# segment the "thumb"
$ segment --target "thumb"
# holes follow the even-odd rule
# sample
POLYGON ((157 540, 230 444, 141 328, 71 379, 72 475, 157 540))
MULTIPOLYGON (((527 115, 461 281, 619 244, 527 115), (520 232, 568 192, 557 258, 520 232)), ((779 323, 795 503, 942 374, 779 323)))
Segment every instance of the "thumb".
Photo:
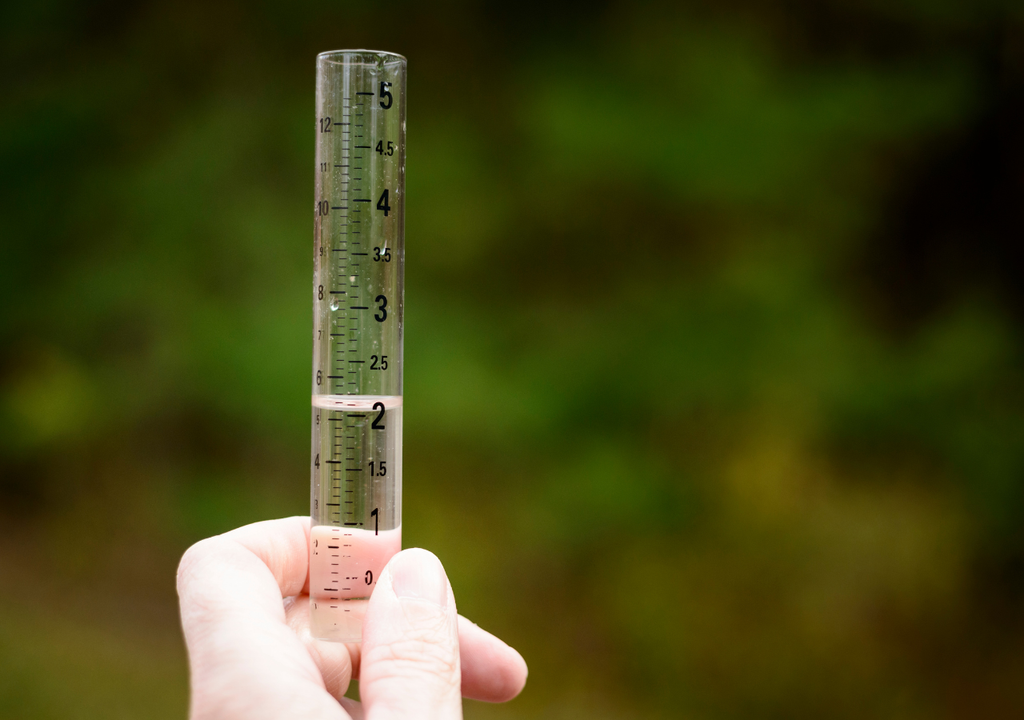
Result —
POLYGON ((364 622, 360 682, 360 694, 368 720, 404 720, 411 717, 456 720, 462 717, 461 694, 461 676, 457 616, 454 597, 442 565, 433 553, 420 549, 409 549, 395 555, 384 570, 371 597, 364 622))

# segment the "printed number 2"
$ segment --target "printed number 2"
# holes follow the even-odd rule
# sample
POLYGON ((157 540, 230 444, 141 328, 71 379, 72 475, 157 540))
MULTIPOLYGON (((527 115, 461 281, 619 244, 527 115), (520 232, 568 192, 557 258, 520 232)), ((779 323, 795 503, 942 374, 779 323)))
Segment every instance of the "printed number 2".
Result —
POLYGON ((376 402, 371 408, 376 411, 379 410, 378 414, 371 424, 371 429, 380 430, 386 429, 385 428, 383 421, 385 414, 385 408, 384 404, 380 402, 376 402))

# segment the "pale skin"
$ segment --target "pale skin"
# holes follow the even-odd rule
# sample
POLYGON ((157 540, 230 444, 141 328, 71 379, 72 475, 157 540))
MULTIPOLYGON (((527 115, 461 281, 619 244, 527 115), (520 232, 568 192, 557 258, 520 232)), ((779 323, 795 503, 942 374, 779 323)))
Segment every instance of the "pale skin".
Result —
POLYGON ((433 554, 421 549, 406 550, 393 557, 379 579, 367 609, 362 645, 333 643, 311 638, 309 630, 308 570, 309 517, 295 517, 252 524, 197 543, 186 552, 178 569, 178 588, 183 628, 189 652, 191 675, 191 720, 346 720, 453 719, 462 717, 462 696, 497 703, 516 697, 526 683, 527 667, 519 653, 494 636, 457 614, 455 599, 443 567, 433 554), (343 697, 352 678, 360 679, 361 703, 343 697))

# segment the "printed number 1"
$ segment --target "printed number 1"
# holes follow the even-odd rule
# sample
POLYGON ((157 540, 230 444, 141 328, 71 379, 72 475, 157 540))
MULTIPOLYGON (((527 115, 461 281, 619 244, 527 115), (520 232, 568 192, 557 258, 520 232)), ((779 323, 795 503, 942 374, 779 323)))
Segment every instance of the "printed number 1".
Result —
POLYGON ((377 535, 379 531, 379 511, 376 507, 371 513, 371 515, 375 520, 375 535, 377 535))

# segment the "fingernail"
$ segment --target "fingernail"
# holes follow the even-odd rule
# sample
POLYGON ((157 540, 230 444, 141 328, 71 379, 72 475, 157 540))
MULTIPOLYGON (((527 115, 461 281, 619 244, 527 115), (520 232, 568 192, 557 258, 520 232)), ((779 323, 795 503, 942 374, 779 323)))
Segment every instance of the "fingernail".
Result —
POLYGON ((401 552, 390 561, 390 570, 392 577, 392 586, 398 598, 423 600, 445 608, 448 603, 448 582, 440 561, 431 552, 421 549, 412 549, 401 552))

